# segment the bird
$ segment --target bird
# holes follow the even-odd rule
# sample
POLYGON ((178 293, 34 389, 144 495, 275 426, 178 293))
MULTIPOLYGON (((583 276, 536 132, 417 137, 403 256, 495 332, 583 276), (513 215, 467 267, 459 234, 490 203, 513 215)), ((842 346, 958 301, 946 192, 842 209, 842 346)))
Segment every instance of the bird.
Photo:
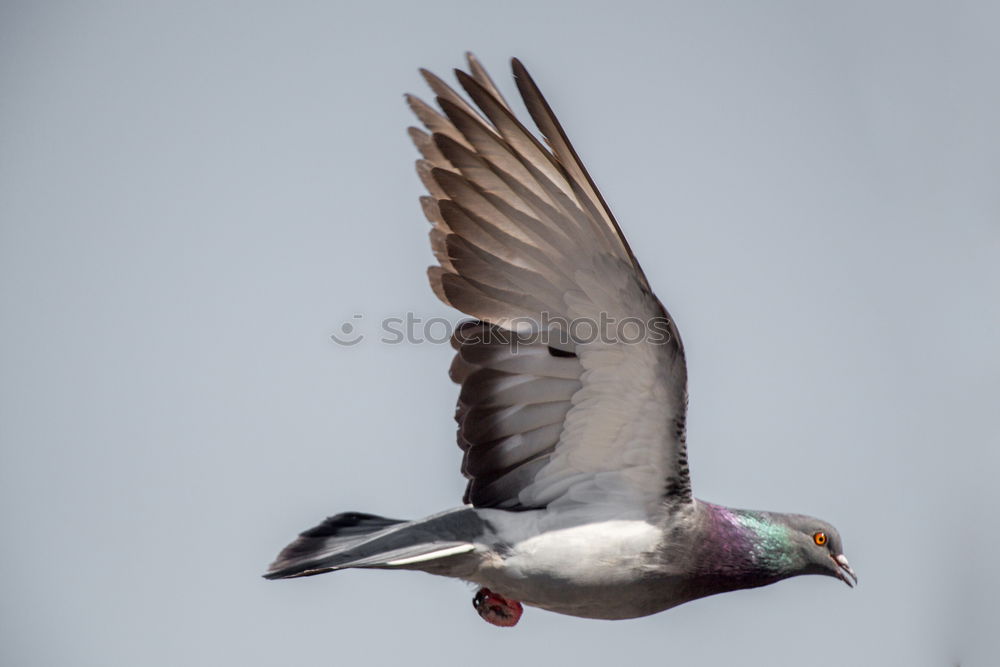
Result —
POLYGON ((407 130, 420 155, 415 169, 428 194, 420 198, 436 263, 427 272, 436 297, 469 317, 455 328, 451 341, 455 354, 448 374, 460 387, 455 416, 466 486, 462 505, 422 519, 399 520, 361 512, 340 512, 305 532, 283 549, 264 576, 269 579, 295 578, 352 568, 418 571, 460 579, 479 587, 472 604, 485 621, 502 628, 516 625, 526 606, 583 618, 617 620, 647 616, 706 596, 767 585, 802 574, 833 576, 853 588, 858 579, 843 551, 841 536, 830 523, 807 515, 730 508, 698 499, 692 493, 686 441, 687 375, 684 348, 676 325, 652 289, 620 227, 535 81, 517 58, 510 61, 516 86, 541 139, 524 125, 476 57, 468 53, 467 70, 454 70, 465 97, 427 69, 420 72, 434 94, 437 108, 410 94, 405 98, 422 127, 407 130))

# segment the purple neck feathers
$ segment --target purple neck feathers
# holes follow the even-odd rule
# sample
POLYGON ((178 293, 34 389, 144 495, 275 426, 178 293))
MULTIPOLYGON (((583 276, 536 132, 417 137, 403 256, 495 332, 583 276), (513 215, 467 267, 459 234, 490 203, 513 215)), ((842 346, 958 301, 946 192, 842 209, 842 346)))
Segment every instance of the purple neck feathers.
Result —
POLYGON ((716 580, 727 589, 754 587, 777 581, 794 573, 794 559, 787 527, 776 517, 768 513, 733 509, 702 502, 704 510, 701 519, 700 540, 693 546, 694 570, 701 576, 716 580))

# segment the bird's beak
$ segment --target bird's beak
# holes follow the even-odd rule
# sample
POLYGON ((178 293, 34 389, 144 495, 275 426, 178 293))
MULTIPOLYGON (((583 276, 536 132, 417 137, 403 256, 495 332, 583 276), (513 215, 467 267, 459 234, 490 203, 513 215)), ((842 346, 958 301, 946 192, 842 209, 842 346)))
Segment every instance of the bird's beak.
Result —
POLYGON ((858 582, 858 577, 850 566, 846 556, 841 554, 831 557, 835 564, 834 574, 841 580, 849 586, 853 588, 858 582))

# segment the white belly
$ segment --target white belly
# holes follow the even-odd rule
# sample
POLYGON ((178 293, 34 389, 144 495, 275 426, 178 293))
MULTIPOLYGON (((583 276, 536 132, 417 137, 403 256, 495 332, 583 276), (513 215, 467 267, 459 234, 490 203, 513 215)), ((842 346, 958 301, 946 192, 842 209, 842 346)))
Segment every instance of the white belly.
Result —
POLYGON ((506 549, 500 548, 486 555, 470 580, 525 604, 564 614, 593 618, 616 619, 648 615, 682 602, 673 577, 663 571, 661 563, 654 569, 663 533, 645 521, 627 520, 612 520, 545 531, 515 542, 506 549))

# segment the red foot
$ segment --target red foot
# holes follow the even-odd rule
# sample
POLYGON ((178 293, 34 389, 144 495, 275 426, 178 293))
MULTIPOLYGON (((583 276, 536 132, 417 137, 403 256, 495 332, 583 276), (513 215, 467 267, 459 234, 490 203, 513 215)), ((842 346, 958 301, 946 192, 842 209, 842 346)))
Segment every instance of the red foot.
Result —
POLYGON ((517 624, 523 612, 522 604, 515 600, 509 600, 491 591, 487 588, 481 588, 476 594, 473 600, 473 605, 481 617, 491 624, 502 627, 511 627, 517 624))

